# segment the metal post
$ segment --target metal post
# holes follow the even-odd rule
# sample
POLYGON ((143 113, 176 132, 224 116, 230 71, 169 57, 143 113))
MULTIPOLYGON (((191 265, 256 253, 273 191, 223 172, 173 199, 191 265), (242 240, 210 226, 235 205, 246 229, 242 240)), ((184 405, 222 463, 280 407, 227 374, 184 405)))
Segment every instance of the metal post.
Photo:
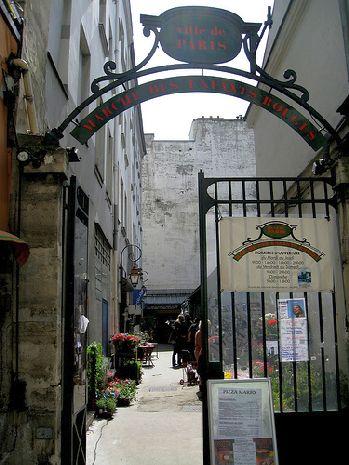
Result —
POLYGON ((202 420, 203 442, 203 465, 210 465, 209 429, 207 395, 207 384, 208 362, 208 333, 207 322, 208 318, 207 299, 207 259, 206 236, 206 213, 203 202, 204 188, 203 184, 204 174, 201 170, 198 175, 199 197, 199 220, 200 242, 200 264, 201 286, 201 320, 202 342, 202 355, 204 362, 205 370, 204 368, 205 374, 202 386, 202 420))

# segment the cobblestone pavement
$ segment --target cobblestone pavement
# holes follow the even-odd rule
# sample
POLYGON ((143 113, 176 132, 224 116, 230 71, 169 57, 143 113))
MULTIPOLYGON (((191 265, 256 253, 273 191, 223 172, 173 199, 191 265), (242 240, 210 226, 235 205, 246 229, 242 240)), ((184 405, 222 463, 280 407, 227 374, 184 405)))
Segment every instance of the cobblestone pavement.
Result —
POLYGON ((137 399, 130 407, 118 408, 112 420, 108 422, 104 420, 95 420, 87 432, 87 465, 202 465, 202 459, 201 402, 197 400, 196 394, 198 387, 178 384, 183 376, 183 370, 171 368, 171 347, 159 346, 158 358, 153 357, 154 367, 143 367, 143 376, 142 381, 137 390, 137 399))

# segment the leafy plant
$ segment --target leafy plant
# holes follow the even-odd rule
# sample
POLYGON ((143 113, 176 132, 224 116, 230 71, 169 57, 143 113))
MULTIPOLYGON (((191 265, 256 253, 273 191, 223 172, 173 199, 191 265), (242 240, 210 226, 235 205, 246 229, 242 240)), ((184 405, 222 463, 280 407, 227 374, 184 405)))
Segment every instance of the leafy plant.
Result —
POLYGON ((103 356, 102 347, 102 343, 92 342, 87 348, 87 354, 88 358, 87 365, 88 392, 90 403, 98 397, 99 392, 103 390, 106 384, 107 380, 108 359, 103 356))
POLYGON ((145 332, 135 332, 134 335, 139 338, 140 345, 141 344, 143 344, 149 341, 150 337, 148 332, 144 331, 145 332))
POLYGON ((123 365, 118 371, 120 375, 124 378, 129 378, 132 380, 136 381, 137 385, 140 382, 142 374, 142 362, 139 360, 127 360, 123 365))
POLYGON ((136 393, 136 382, 133 380, 127 379, 121 380, 116 379, 115 381, 115 385, 118 390, 119 394, 117 398, 117 404, 120 405, 129 405, 129 403, 133 400, 134 400, 136 393))
POLYGON ((107 398, 106 401, 106 410, 111 413, 114 413, 116 409, 116 404, 117 406, 116 400, 112 398, 107 398))
POLYGON ((102 412, 109 412, 107 413, 113 414, 116 410, 116 400, 110 397, 102 397, 96 401, 96 407, 97 411, 102 409, 102 412))

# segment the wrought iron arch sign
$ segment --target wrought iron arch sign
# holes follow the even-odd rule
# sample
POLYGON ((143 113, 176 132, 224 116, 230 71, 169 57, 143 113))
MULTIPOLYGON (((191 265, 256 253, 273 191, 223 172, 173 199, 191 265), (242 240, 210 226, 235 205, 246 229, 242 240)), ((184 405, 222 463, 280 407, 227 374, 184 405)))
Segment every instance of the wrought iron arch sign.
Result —
POLYGON ((297 83, 297 76, 294 70, 289 69, 284 72, 284 80, 275 79, 256 64, 256 51, 266 30, 272 24, 270 9, 266 23, 246 23, 236 14, 217 8, 193 6, 172 8, 158 16, 141 15, 140 20, 144 27, 143 33, 147 37, 154 33, 154 42, 149 53, 143 61, 124 73, 114 73, 117 66, 115 62, 109 61, 104 65, 104 75, 94 80, 91 86, 92 95, 74 109, 70 114, 59 126, 46 133, 45 139, 48 144, 58 144, 70 122, 76 126, 71 132, 72 136, 83 144, 108 121, 127 109, 151 99, 170 94, 200 92, 225 94, 243 99, 263 108, 279 118, 292 128, 316 151, 334 141, 339 145, 342 141, 338 133, 315 108, 309 104, 309 91, 297 83), (209 70, 242 77, 265 85, 269 92, 260 88, 238 80, 211 76, 180 76, 158 79, 139 85, 134 85, 138 78, 167 71, 190 70, 209 70), (76 120, 82 110, 106 93, 118 87, 124 90, 99 106, 81 121, 76 120), (165 53, 183 63, 145 68, 160 45, 165 53), (250 71, 219 65, 235 58, 240 52, 242 47, 250 65, 250 71), (277 91, 307 111, 318 128, 292 106, 270 92, 277 91), (110 82, 100 89, 102 81, 110 82))
POLYGON ((206 76, 183 76, 156 80, 135 87, 113 97, 98 107, 87 116, 80 123, 71 133, 73 137, 83 144, 97 131, 110 120, 129 108, 145 101, 162 96, 177 93, 193 93, 197 92, 218 93, 237 97, 255 104, 265 109, 282 120, 296 131, 313 149, 317 150, 326 144, 326 139, 317 128, 294 108, 277 97, 244 82, 230 79, 206 76))

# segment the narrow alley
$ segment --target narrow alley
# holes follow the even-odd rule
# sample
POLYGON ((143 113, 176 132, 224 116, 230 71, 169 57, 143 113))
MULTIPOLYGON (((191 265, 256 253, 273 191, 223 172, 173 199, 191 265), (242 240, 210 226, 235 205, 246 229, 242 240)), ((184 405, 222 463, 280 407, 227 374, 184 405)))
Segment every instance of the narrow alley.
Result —
POLYGON ((202 426, 201 403, 197 398, 198 386, 180 385, 180 381, 183 376, 183 369, 172 369, 171 364, 172 346, 160 345, 158 352, 154 352, 152 359, 154 366, 144 366, 142 381, 138 386, 136 399, 130 407, 118 408, 112 420, 94 420, 87 433, 87 465, 93 465, 189 465, 202 465, 202 426))

